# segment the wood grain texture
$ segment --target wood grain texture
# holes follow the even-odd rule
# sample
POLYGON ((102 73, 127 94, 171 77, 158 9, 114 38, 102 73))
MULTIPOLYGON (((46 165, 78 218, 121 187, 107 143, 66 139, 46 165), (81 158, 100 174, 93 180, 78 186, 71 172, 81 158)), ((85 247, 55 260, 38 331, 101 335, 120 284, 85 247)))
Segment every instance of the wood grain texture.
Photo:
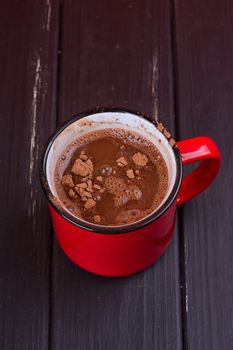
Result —
POLYGON ((179 133, 181 138, 202 135, 208 135, 216 141, 222 154, 223 160, 221 172, 214 184, 200 197, 185 205, 183 209, 184 250, 186 279, 187 350, 232 349, 233 337, 233 305, 232 301, 233 289, 233 254, 233 236, 232 195, 233 179, 231 174, 233 167, 233 148, 232 144, 233 126, 233 106, 232 102, 233 86, 232 76, 233 66, 233 44, 232 39, 233 23, 232 19, 233 9, 233 1, 175 1, 176 59, 176 68, 177 74, 176 87, 178 94, 179 133))
MULTIPOLYGON (((173 90, 170 29, 170 10, 168 1, 149 1, 145 2, 119 1, 103 1, 95 4, 91 1, 68 1, 64 2, 62 13, 61 57, 60 73, 59 122, 62 122, 78 111, 84 110, 97 105, 116 105, 146 112, 165 121, 170 129, 174 130, 173 90)), ((166 254, 153 266, 144 272, 127 278, 105 278, 92 275, 82 270, 69 261, 55 243, 53 266, 52 331, 52 349, 99 350, 112 349, 131 350, 182 349, 181 332, 178 240, 176 235, 166 254)))
POLYGON ((58 22, 58 9, 56 4, 49 1, 27 1, 1 2, 0 21, 0 43, 1 47, 0 64, 0 136, 1 191, 0 263, 0 348, 5 350, 14 349, 47 349, 49 342, 49 326, 50 260, 51 238, 49 218, 46 203, 40 187, 38 176, 39 157, 45 141, 55 126, 56 59, 57 33, 55 29, 58 22))

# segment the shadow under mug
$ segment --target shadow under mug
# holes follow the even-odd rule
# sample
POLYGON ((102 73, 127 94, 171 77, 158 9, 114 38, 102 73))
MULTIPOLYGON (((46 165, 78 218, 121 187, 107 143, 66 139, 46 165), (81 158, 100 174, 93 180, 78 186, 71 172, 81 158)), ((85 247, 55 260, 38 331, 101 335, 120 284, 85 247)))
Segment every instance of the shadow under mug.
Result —
POLYGON ((43 157, 41 172, 41 183, 48 200, 54 228, 59 244, 70 259, 79 266, 93 273, 106 276, 126 276, 145 269, 157 260, 165 251, 172 237, 174 227, 176 210, 177 206, 192 198, 204 190, 213 181, 219 170, 221 162, 221 156, 215 143, 209 137, 198 137, 178 142, 172 146, 166 133, 157 129, 157 122, 149 120, 144 114, 120 109, 97 108, 93 110, 77 114, 56 131, 49 141, 43 157), (138 134, 152 142, 160 151, 168 167, 168 190, 160 206, 153 212, 143 219, 131 224, 120 226, 103 226, 86 222, 72 215, 59 201, 54 184, 54 172, 57 160, 67 146, 73 141, 90 132, 105 128, 121 128, 138 134), (198 168, 182 179, 182 167, 187 164, 200 161, 198 168))

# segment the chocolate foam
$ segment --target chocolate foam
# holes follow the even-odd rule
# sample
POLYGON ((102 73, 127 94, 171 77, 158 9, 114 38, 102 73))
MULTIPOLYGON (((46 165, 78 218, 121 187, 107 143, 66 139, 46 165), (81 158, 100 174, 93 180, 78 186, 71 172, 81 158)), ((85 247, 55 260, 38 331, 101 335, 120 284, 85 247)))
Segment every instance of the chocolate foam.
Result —
MULTIPOLYGON (((109 175, 104 181, 104 185, 109 193, 113 195, 114 203, 115 207, 119 209, 116 216, 110 225, 121 225, 139 220, 153 212, 160 204, 166 193, 168 185, 168 174, 166 164, 161 154, 154 144, 148 140, 142 137, 137 133, 117 128, 112 129, 104 129, 89 133, 72 142, 62 153, 57 162, 55 172, 55 184, 58 196, 66 209, 67 209, 74 215, 85 220, 79 208, 65 193, 61 185, 61 178, 69 164, 73 155, 82 147, 89 144, 94 141, 108 137, 116 138, 122 141, 122 144, 131 145, 144 154, 146 154, 150 161, 155 164, 159 177, 159 182, 158 189, 155 194, 150 208, 139 209, 135 203, 136 208, 125 210, 121 212, 119 210, 131 201, 138 202, 143 194, 140 188, 134 184, 127 184, 125 180, 112 175, 112 168, 110 165, 105 169, 110 169, 109 175)), ((150 191, 154 191, 152 187, 150 191)))

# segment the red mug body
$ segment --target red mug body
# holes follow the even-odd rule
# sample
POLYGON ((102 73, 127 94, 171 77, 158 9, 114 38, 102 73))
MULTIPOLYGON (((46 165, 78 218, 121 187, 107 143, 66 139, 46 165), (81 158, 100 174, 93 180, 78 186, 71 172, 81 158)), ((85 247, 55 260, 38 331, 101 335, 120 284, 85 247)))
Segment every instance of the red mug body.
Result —
POLYGON ((172 237, 175 220, 176 202, 174 201, 167 211, 156 220, 149 224, 134 231, 119 233, 103 233, 88 231, 84 228, 78 227, 64 218, 50 205, 50 212, 52 217, 54 229, 59 243, 61 247, 68 257, 75 263, 81 267, 93 273, 108 276, 124 276, 132 274, 145 269, 156 261, 163 253, 166 249, 172 237))
POLYGON ((116 108, 112 109, 101 108, 86 112, 80 113, 67 122, 53 135, 48 144, 44 154, 41 172, 41 182, 49 203, 49 207, 56 236, 61 247, 67 256, 76 264, 84 269, 96 274, 107 276, 126 276, 143 270, 155 262, 165 251, 172 237, 175 221, 177 205, 181 204, 204 190, 213 180, 219 170, 221 158, 217 147, 213 141, 206 137, 190 139, 181 143, 177 145, 163 126, 155 122, 148 121, 144 114, 127 111, 116 108), (94 121, 94 125, 87 130, 98 127, 96 120, 100 122, 103 128, 108 119, 116 118, 117 126, 122 116, 122 124, 117 127, 135 128, 140 133, 148 133, 149 138, 157 140, 157 146, 162 153, 168 166, 169 180, 168 192, 159 208, 145 218, 129 225, 106 227, 85 222, 72 216, 58 201, 53 184, 53 175, 56 157, 62 153, 62 149, 79 133, 83 131, 90 121, 94 121), (198 168, 182 180, 182 163, 186 164, 202 160, 198 168), (128 122, 132 117, 132 125, 128 122))

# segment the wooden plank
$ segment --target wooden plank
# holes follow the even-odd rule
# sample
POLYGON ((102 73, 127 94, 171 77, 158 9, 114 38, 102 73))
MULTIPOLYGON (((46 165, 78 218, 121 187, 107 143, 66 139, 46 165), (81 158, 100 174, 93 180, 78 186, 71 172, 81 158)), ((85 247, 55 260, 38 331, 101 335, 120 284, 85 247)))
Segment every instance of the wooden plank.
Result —
MULTIPOLYGON (((103 1, 93 6, 93 1, 66 1, 63 8, 60 79, 59 122, 61 123, 74 113, 99 105, 117 105, 147 112, 164 120, 170 128, 174 130, 172 67, 170 37, 170 10, 168 1, 130 2, 132 1, 103 1)), ((62 349, 101 349, 142 349, 146 350, 163 349, 182 349, 181 334, 179 276, 178 241, 176 236, 166 254, 153 266, 144 272, 128 278, 103 278, 92 275, 80 269, 67 259, 56 244, 54 251, 53 267, 52 348, 57 350, 62 349)))
POLYGON ((233 5, 231 1, 183 1, 175 1, 175 19, 177 63, 177 74, 179 130, 180 138, 202 135, 208 135, 216 141, 222 154, 223 160, 222 170, 214 184, 200 197, 185 205, 183 209, 184 253, 186 277, 186 312, 187 324, 186 345, 189 350, 231 349, 233 341, 233 306, 232 302, 233 288, 233 241, 232 230, 233 224, 232 209, 232 195, 233 179, 230 172, 233 167, 233 148, 232 144, 233 126, 232 116, 233 112, 232 96, 233 90, 232 72, 233 68, 233 44, 232 39, 233 23, 232 19, 233 5))
POLYGON ((49 344, 50 296, 50 266, 51 236, 49 219, 46 202, 41 190, 38 177, 39 157, 45 142, 55 125, 56 67, 57 43, 58 7, 56 3, 49 0, 45 1, 2 2, 0 16, 0 43, 1 47, 0 64, 0 132, 1 192, 0 269, 0 349, 47 349, 49 344))

